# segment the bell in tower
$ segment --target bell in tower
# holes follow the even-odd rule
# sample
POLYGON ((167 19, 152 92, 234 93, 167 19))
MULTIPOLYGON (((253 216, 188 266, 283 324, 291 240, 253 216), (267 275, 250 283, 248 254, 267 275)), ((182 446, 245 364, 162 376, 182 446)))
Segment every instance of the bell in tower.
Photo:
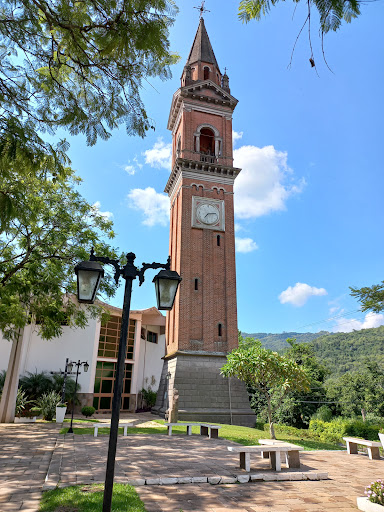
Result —
POLYGON ((226 363, 226 354, 238 346, 233 186, 240 169, 233 167, 232 128, 232 116, 238 101, 230 93, 227 73, 221 74, 202 16, 181 79, 181 86, 173 96, 168 124, 173 143, 172 170, 165 188, 170 198, 170 246, 171 268, 179 273, 183 279, 172 311, 167 313, 166 328, 166 352, 156 406, 153 411, 164 416, 173 402, 173 389, 178 391, 178 415, 180 420, 205 421, 255 426, 255 413, 250 409, 248 397, 244 384, 234 378, 228 379, 220 376, 220 368, 226 363))

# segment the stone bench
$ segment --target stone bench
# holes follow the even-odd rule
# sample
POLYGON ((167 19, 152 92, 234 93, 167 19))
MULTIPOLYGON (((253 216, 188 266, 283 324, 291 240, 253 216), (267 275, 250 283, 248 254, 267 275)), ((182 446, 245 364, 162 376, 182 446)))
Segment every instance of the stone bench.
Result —
POLYGON ((240 459, 240 468, 245 469, 248 473, 250 470, 250 457, 251 453, 258 453, 262 455, 267 452, 270 460, 271 468, 276 471, 281 471, 281 453, 287 454, 286 460, 288 467, 300 467, 299 452, 305 448, 298 446, 285 443, 284 444, 249 446, 231 446, 227 447, 229 451, 239 453, 240 459))
MULTIPOLYGON (((97 437, 98 435, 98 429, 101 428, 111 428, 111 424, 109 423, 97 423, 93 425, 94 429, 94 437, 97 437)), ((124 436, 127 436, 127 431, 128 427, 131 427, 135 425, 132 423, 119 423, 119 428, 123 427, 124 430, 123 433, 124 436)))
POLYGON ((164 423, 167 427, 168 431, 168 435, 171 436, 172 434, 172 427, 177 426, 187 426, 187 435, 192 435, 192 427, 195 426, 200 427, 200 435, 207 436, 210 438, 218 438, 218 432, 221 427, 220 425, 215 425, 203 423, 195 423, 182 422, 178 423, 164 423))
MULTIPOLYGON (((299 468, 300 464, 299 451, 304 449, 302 447, 288 443, 284 441, 272 439, 259 439, 258 441, 260 445, 276 445, 284 447, 288 447, 292 450, 284 452, 287 467, 292 468, 299 468)), ((262 458, 269 458, 269 453, 266 451, 262 453, 262 458)))
POLYGON ((346 441, 347 449, 348 454, 358 454, 357 445, 367 446, 368 455, 370 459, 380 459, 380 454, 379 450, 382 446, 381 442, 377 442, 358 438, 350 437, 343 437, 343 440, 346 441))

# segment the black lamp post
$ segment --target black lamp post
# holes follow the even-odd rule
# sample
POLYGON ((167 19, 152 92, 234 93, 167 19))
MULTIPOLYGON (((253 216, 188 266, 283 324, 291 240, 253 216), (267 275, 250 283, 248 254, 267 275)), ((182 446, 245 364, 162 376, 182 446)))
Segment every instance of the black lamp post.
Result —
POLYGON ((89 368, 89 365, 87 361, 81 362, 79 359, 77 363, 72 361, 66 364, 66 372, 71 373, 74 365, 77 366, 75 386, 72 399, 72 407, 71 422, 70 427, 68 431, 68 433, 73 433, 73 424, 74 410, 75 402, 77 387, 78 382, 79 370, 82 365, 84 366, 84 372, 87 372, 89 368))
POLYGON ((95 300, 97 289, 104 274, 103 268, 98 262, 109 264, 115 268, 115 280, 117 284, 121 275, 126 281, 125 287, 118 355, 112 407, 111 422, 103 504, 103 512, 110 512, 111 510, 118 429, 123 383, 125 356, 126 352, 132 285, 132 281, 139 276, 140 287, 144 281, 144 272, 148 269, 164 269, 157 274, 153 280, 155 284, 158 308, 162 310, 171 310, 181 278, 176 271, 170 271, 170 257, 166 264, 154 263, 143 263, 141 270, 134 266, 135 253, 127 253, 127 264, 121 268, 118 260, 113 260, 107 257, 96 257, 93 248, 90 255, 90 261, 79 263, 75 268, 78 280, 78 301, 85 303, 91 303, 95 300))

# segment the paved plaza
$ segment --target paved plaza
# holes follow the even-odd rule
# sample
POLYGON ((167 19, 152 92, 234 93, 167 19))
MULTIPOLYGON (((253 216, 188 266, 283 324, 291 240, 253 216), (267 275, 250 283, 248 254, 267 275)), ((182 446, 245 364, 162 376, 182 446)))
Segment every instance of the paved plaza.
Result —
MULTIPOLYGON (((159 434, 119 436, 116 463, 116 482, 147 482, 153 485, 138 485, 137 489, 149 512, 222 512, 226 511, 237 512, 313 512, 333 510, 340 512, 356 511, 356 497, 363 495, 365 486, 375 479, 384 477, 384 460, 370 460, 364 455, 349 455, 345 452, 325 451, 301 452, 302 467, 297 470, 286 470, 284 463, 282 472, 278 474, 268 469, 268 461, 256 456, 251 459, 251 474, 259 474, 258 481, 241 484, 224 484, 214 485, 207 483, 164 485, 154 485, 161 478, 187 478, 197 481, 199 477, 230 479, 237 475, 247 474, 238 468, 238 455, 228 452, 226 447, 234 443, 221 439, 216 440, 198 436, 175 435, 171 437, 159 434), (274 478, 296 478, 320 475, 328 472, 330 478, 321 480, 300 480, 262 481, 263 476, 274 478)), ((60 426, 53 424, 12 425, 0 425, 0 512, 22 510, 26 512, 36 512, 43 488, 100 482, 104 481, 108 436, 94 437, 90 435, 59 435, 60 426)))

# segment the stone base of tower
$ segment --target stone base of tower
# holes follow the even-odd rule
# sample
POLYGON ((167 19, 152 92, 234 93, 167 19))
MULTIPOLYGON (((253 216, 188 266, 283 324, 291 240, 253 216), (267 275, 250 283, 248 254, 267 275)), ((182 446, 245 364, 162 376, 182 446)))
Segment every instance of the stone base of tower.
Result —
POLYGON ((220 375, 220 368, 226 363, 226 353, 195 352, 180 351, 165 358, 155 407, 151 411, 163 418, 173 400, 173 390, 177 389, 179 394, 178 405, 178 421, 184 421, 211 422, 254 427, 256 418, 249 404, 248 394, 244 384, 236 378, 225 378, 220 375))

